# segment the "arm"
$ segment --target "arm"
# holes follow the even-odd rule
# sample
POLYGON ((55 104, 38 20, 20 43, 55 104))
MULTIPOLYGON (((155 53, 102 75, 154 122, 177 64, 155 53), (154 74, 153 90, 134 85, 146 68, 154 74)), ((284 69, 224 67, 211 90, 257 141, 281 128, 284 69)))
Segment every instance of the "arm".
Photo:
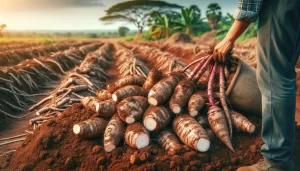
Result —
POLYGON ((240 35, 246 30, 251 23, 250 21, 242 20, 235 20, 235 21, 231 27, 225 38, 219 43, 215 46, 213 54, 215 61, 220 62, 225 62, 226 60, 227 55, 230 53, 233 47, 235 42, 240 35))
POLYGON ((258 18, 258 15, 262 5, 263 0, 239 0, 239 4, 238 8, 235 12, 234 15, 235 21, 231 27, 225 38, 219 43, 215 46, 213 54, 216 62, 226 62, 227 55, 230 53, 234 45, 234 43, 237 39, 248 27, 251 23, 251 22, 255 22, 258 18))

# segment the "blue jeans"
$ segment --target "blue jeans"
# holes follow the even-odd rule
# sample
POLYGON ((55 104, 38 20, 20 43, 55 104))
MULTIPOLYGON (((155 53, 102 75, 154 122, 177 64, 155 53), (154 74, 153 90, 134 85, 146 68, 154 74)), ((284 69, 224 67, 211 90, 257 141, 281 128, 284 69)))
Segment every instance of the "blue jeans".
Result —
POLYGON ((295 138, 295 118, 296 96, 296 78, 295 67, 300 51, 300 0, 264 0, 259 18, 258 41, 258 54, 257 77, 259 87, 262 94, 262 137, 264 144, 261 149, 262 154, 265 159, 280 167, 293 169, 294 165, 293 153, 295 138))

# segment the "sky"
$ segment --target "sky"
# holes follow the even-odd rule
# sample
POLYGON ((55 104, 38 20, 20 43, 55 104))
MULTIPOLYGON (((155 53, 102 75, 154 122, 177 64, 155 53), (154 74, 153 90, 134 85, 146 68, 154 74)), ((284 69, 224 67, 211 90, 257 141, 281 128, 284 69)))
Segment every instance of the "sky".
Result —
MULTIPOLYGON (((105 15, 105 10, 117 3, 126 1, 124 0, 0 0, 0 24, 6 23, 7 27, 6 30, 113 30, 121 26, 125 26, 135 30, 137 29, 131 24, 124 22, 118 22, 108 25, 100 21, 99 18, 105 15)), ((202 17, 204 17, 207 5, 214 2, 218 3, 222 8, 223 13, 233 13, 238 4, 238 0, 166 0, 167 2, 174 3, 187 7, 193 4, 198 5, 202 12, 202 17)))

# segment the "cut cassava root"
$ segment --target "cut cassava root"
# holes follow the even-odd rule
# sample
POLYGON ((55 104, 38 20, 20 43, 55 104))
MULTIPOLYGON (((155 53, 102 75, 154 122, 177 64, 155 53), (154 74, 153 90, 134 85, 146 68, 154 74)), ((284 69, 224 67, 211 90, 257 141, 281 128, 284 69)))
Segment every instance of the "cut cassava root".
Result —
POLYGON ((245 132, 252 133, 255 131, 255 125, 250 122, 246 117, 239 113, 234 111, 230 111, 230 112, 234 126, 238 129, 245 132))
POLYGON ((143 123, 146 128, 150 131, 159 130, 166 127, 170 121, 172 117, 169 111, 166 107, 160 106, 150 106, 146 111, 144 114, 143 119, 143 123))
POLYGON ((128 124, 131 124, 139 120, 141 120, 145 111, 149 105, 146 97, 138 96, 134 96, 126 98, 119 103, 117 107, 118 113, 121 119, 128 124))
POLYGON ((93 138, 99 136, 103 134, 108 123, 108 121, 102 118, 92 118, 74 125, 73 127, 73 131, 75 135, 79 136, 81 138, 86 139, 93 138))
POLYGON ((119 79, 115 82, 107 85, 107 90, 111 93, 113 93, 120 88, 121 88, 125 86, 132 85, 143 86, 144 82, 145 82, 145 78, 142 76, 134 74, 135 75, 128 75, 120 79, 119 79))
POLYGON ((158 138, 157 138, 159 143, 168 153, 172 155, 178 153, 180 153, 182 151, 183 147, 176 135, 171 131, 169 130, 164 130, 159 133, 158 138))
POLYGON ((159 81, 161 80, 163 76, 162 72, 161 72, 158 70, 154 68, 150 70, 146 79, 143 86, 144 89, 149 90, 159 81))
POLYGON ((134 85, 130 85, 122 87, 117 90, 112 94, 112 98, 115 102, 119 102, 128 97, 133 96, 145 96, 145 98, 148 94, 148 90, 145 89, 141 87, 134 85))
POLYGON ((99 100, 103 101, 104 100, 108 100, 112 98, 112 94, 107 90, 101 88, 96 91, 96 96, 97 96, 99 100))
POLYGON ((123 135, 124 135, 125 130, 125 126, 122 121, 118 115, 119 114, 115 114, 111 119, 108 124, 105 130, 104 135, 104 139, 103 137, 104 143, 104 148, 106 152, 110 152, 114 150, 119 144, 123 135))
POLYGON ((81 100, 82 105, 86 108, 92 110, 98 114, 99 114, 100 117, 107 118, 107 119, 111 118, 113 114, 117 112, 117 107, 115 102, 111 100, 100 101, 100 100, 95 97, 89 96, 82 99, 81 100))
POLYGON ((170 100, 169 105, 169 106, 173 113, 177 114, 181 113, 183 107, 187 104, 189 99, 195 90, 195 86, 193 81, 191 79, 187 79, 187 78, 180 81, 175 88, 173 95, 170 100))
POLYGON ((198 151, 203 152, 207 151, 210 147, 210 143, 209 138, 206 131, 205 130, 194 118, 187 114, 183 114, 185 115, 180 115, 175 118, 173 122, 173 129, 177 135, 181 140, 183 142, 190 147, 198 151))
POLYGON ((160 105, 168 101, 172 95, 173 91, 173 90, 180 81, 181 80, 185 77, 185 74, 182 72, 174 72, 164 78, 154 85, 152 89, 150 91, 148 95, 148 101, 150 104, 155 106, 160 105))
POLYGON ((205 92, 201 91, 198 91, 194 93, 190 98, 188 104, 188 110, 190 115, 194 117, 195 116, 197 116, 201 109, 204 107, 207 100, 207 94, 205 92))
POLYGON ((145 128, 143 124, 139 123, 134 123, 129 125, 128 125, 126 129, 125 136, 125 140, 126 142, 130 147, 140 149, 145 147, 149 145, 150 141, 150 137, 149 133, 146 128, 145 128))

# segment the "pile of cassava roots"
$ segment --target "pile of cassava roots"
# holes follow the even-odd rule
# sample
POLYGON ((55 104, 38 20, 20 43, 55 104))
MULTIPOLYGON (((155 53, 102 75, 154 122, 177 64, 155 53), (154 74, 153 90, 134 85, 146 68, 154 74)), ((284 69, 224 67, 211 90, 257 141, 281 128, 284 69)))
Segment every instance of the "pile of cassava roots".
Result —
POLYGON ((103 147, 106 152, 111 152, 120 146, 120 142, 124 139, 127 145, 133 148, 141 149, 147 147, 152 139, 156 140, 160 146, 170 154, 180 153, 184 145, 201 152, 205 152, 211 148, 211 142, 214 137, 218 137, 228 148, 234 152, 234 148, 231 142, 233 138, 232 133, 233 127, 241 131, 252 133, 255 131, 255 125, 250 122, 246 117, 232 109, 226 99, 226 88, 235 73, 237 66, 236 60, 232 59, 226 65, 214 62, 212 54, 196 60, 191 63, 181 71, 172 72, 165 75, 158 70, 154 68, 149 71, 146 78, 144 74, 133 74, 120 77, 112 83, 107 84, 106 89, 101 88, 97 90, 96 96, 89 96, 81 98, 80 102, 87 110, 91 110, 96 113, 92 118, 78 123, 74 123, 73 129, 74 135, 81 139, 90 139, 103 136, 103 147), (194 64, 195 66, 191 72, 187 72, 194 64))

